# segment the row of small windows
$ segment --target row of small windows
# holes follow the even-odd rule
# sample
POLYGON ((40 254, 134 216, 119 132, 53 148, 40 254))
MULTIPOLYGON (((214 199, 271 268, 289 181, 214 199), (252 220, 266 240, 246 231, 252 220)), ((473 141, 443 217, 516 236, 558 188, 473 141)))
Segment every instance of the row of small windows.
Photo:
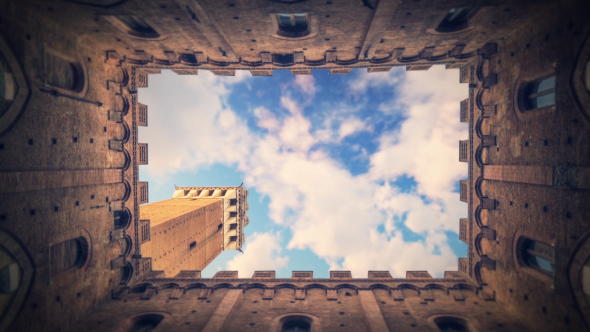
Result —
MULTIPOLYGON (((276 19, 278 26, 278 31, 275 33, 281 37, 294 38, 304 37, 311 34, 310 13, 300 12, 298 13, 282 13, 276 14, 276 19)), ((106 18, 117 27, 132 36, 142 38, 159 38, 160 34, 154 29, 140 16, 111 16, 106 18)), ((434 31, 442 33, 449 33, 456 32, 467 29, 469 25, 469 20, 476 11, 473 7, 464 7, 462 8, 451 8, 448 13, 434 31)))

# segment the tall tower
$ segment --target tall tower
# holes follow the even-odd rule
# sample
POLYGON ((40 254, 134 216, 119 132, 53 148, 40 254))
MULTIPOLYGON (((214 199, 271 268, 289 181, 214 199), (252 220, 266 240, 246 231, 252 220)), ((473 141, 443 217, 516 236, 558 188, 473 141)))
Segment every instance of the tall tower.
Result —
POLYGON ((243 229, 249 222, 247 214, 248 206, 247 200, 248 190, 241 186, 237 187, 176 187, 172 198, 162 201, 140 206, 141 219, 143 224, 150 224, 144 229, 149 230, 150 241, 142 243, 142 256, 152 258, 152 269, 164 271, 167 277, 173 277, 183 270, 202 270, 225 249, 240 249, 245 240, 243 229))

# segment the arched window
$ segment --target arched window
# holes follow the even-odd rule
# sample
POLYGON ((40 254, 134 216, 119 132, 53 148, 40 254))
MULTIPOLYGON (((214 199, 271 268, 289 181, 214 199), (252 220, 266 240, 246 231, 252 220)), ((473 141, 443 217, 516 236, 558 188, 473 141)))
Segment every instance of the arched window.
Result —
POLYGON ((308 317, 302 316, 289 316, 282 319, 282 323, 281 332, 311 332, 311 321, 308 317))
POLYGON ((73 91, 78 92, 82 91, 84 86, 84 74, 82 69, 75 61, 71 61, 65 58, 50 52, 45 53, 45 80, 46 84, 56 87, 73 91))
POLYGON ((469 18, 474 14, 474 8, 470 7, 464 7, 462 8, 451 8, 445 17, 435 30, 437 32, 445 33, 456 32, 466 29, 469 25, 469 18))
POLYGON ((148 315, 143 315, 135 318, 132 327, 127 332, 149 332, 154 330, 156 326, 160 324, 160 323, 164 318, 164 316, 157 314, 146 314, 148 315))
POLYGON ((80 268, 86 263, 88 256, 88 242, 83 236, 78 238, 55 244, 50 247, 50 267, 52 275, 56 275, 64 271, 74 268, 80 268))
POLYGON ((553 276, 554 272, 554 255, 555 251, 553 247, 547 244, 529 239, 530 238, 519 238, 518 248, 520 256, 519 261, 520 264, 534 269, 550 276, 553 276))
POLYGON ((277 35, 281 36, 286 37, 296 38, 305 36, 310 34, 308 13, 278 13, 277 16, 278 28, 277 35))
POLYGON ((125 32, 134 37, 145 38, 151 39, 154 38, 159 38, 160 34, 147 23, 141 16, 122 15, 120 16, 107 16, 106 19, 110 21, 114 25, 121 30, 125 32))
POLYGON ((554 105, 555 103, 555 92, 556 80, 555 75, 550 76, 527 83, 522 89, 521 94, 521 100, 525 110, 533 110, 554 105))
POLYGON ((455 317, 441 317, 436 319, 435 318, 435 323, 441 332, 469 332, 469 330, 465 321, 465 320, 455 317))

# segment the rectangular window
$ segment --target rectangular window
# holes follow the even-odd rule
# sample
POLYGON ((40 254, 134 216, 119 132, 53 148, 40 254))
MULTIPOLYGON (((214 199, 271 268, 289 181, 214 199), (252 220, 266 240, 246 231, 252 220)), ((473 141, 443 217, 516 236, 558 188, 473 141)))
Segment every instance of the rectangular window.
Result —
POLYGON ((196 241, 192 241, 194 242, 190 243, 189 249, 191 250, 195 248, 196 248, 197 243, 196 241))

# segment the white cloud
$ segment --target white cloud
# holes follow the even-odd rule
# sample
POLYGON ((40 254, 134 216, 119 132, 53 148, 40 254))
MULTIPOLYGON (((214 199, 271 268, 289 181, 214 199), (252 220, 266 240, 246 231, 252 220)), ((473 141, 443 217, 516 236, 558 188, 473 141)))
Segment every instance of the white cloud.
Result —
POLYGON ((281 256, 282 250, 280 243, 280 234, 266 233, 254 233, 247 237, 246 244, 242 247, 244 254, 237 255, 227 263, 227 270, 237 270, 241 278, 250 278, 256 270, 279 270, 287 265, 289 258, 281 256))
MULTIPOLYGON (((269 197, 269 217, 280 227, 289 227, 293 235, 288 244, 289 249, 309 249, 330 264, 331 269, 349 269, 358 277, 365 276, 368 270, 389 270, 397 276, 405 276, 405 270, 427 269, 434 274, 457 269, 457 259, 448 245, 444 231, 458 228, 459 218, 466 214, 467 208, 452 191, 457 180, 466 176, 466 166, 458 162, 458 140, 466 138, 466 127, 459 123, 459 101, 465 98, 466 88, 457 94, 458 73, 433 68, 426 73, 412 72, 404 78, 398 70, 379 74, 360 74, 349 88, 359 95, 369 88, 386 85, 399 90, 401 98, 385 101, 380 109, 387 113, 394 108, 402 109, 406 119, 396 131, 381 135, 378 151, 369 156, 371 170, 366 174, 354 176, 322 149, 311 149, 318 143, 330 142, 335 143, 350 135, 373 128, 354 115, 354 109, 336 106, 328 115, 322 128, 312 132, 312 122, 302 113, 302 105, 285 91, 280 103, 289 113, 281 119, 264 107, 254 107, 257 127, 269 130, 263 137, 253 134, 246 125, 224 102, 231 88, 231 81, 205 74, 198 78, 182 77, 184 81, 174 84, 175 90, 167 89, 171 76, 160 80, 150 77, 150 86, 155 88, 152 95, 140 94, 141 101, 150 107, 150 123, 155 129, 141 129, 140 140, 149 143, 151 159, 148 171, 155 178, 165 181, 167 174, 215 163, 234 164, 245 174, 244 184, 269 197), (417 193, 403 193, 387 183, 403 175, 414 178, 417 183, 417 193), (424 236, 425 241, 405 243, 396 221, 405 215, 407 228, 424 236), (158 109, 151 108, 164 98, 168 104, 158 109), (191 102, 184 101, 179 95, 189 93, 191 102), (376 231, 379 225, 384 225, 385 233, 376 231), (441 255, 432 255, 437 247, 441 255)), ((228 263, 228 269, 239 269, 241 276, 248 276, 255 270, 279 269, 288 263, 279 243, 279 235, 271 233, 256 233, 248 238, 244 255, 239 255, 228 263)), ((298 81, 294 83, 305 91, 315 91, 314 81, 298 81)))
POLYGON ((315 78, 311 75, 297 75, 295 79, 295 86, 305 95, 310 98, 314 96, 316 92, 315 82, 315 78))

